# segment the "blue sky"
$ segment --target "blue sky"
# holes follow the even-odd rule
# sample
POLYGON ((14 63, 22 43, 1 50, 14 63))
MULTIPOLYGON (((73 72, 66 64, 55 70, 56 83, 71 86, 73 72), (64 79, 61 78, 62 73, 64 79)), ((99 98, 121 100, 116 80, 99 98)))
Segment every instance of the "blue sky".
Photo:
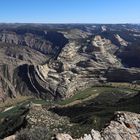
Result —
POLYGON ((0 0, 0 22, 10 22, 15 23, 13 22, 28 23, 80 23, 140 23, 140 0, 0 0))

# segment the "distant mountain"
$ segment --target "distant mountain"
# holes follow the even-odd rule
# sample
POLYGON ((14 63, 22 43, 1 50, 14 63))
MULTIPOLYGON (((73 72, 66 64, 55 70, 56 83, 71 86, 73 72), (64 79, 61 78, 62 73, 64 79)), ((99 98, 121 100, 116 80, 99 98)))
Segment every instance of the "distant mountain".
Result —
POLYGON ((67 98, 73 95, 75 92, 88 87, 110 81, 113 82, 139 82, 140 78, 140 24, 0 24, 0 99, 3 101, 9 97, 13 98, 20 94, 21 95, 31 95, 45 99, 55 100, 67 98))

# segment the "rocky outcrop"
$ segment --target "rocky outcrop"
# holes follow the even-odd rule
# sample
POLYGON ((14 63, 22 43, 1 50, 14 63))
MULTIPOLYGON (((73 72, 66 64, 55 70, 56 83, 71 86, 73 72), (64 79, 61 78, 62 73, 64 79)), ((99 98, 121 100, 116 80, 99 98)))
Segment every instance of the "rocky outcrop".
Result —
POLYGON ((10 136, 3 139, 4 140, 16 140, 16 135, 12 135, 10 136))
MULTIPOLYGON (((90 42, 90 44, 86 46, 85 45, 82 49, 83 52, 89 54, 87 55, 91 54, 93 57, 94 61, 95 61, 99 64, 103 66, 105 68, 111 66, 111 67, 113 66, 120 67, 121 65, 120 61, 117 59, 114 53, 116 50, 117 49, 115 45, 111 43, 111 40, 104 38, 99 35, 95 36, 93 36, 95 37, 91 39, 90 42)), ((89 40, 87 40, 88 41, 89 43, 89 40)))
MULTIPOLYGON (((0 121, 0 139, 9 140, 21 140, 22 138, 25 140, 29 140, 26 135, 30 135, 31 136, 30 132, 32 131, 30 130, 36 130, 37 128, 36 134, 39 130, 42 134, 42 135, 46 135, 48 136, 50 140, 51 136, 48 135, 56 133, 61 132, 63 128, 65 128, 66 125, 72 126, 72 125, 67 117, 63 117, 49 111, 48 110, 49 106, 44 106, 40 104, 36 104, 31 102, 30 103, 24 102, 24 104, 20 104, 19 106, 15 106, 15 108, 17 111, 14 115, 14 113, 2 118, 0 121), (27 131, 26 132, 25 136, 21 133, 25 131, 27 131), (46 130, 45 133, 44 133, 41 131, 45 129, 46 130), (29 132, 28 134, 26 133, 29 132), (20 137, 21 135, 21 139, 20 137)), ((10 110, 13 108, 7 108, 10 110)))
POLYGON ((127 46, 128 44, 128 42, 126 41, 117 34, 116 36, 115 34, 115 37, 122 46, 127 46))
POLYGON ((76 43, 77 42, 71 42, 65 46, 59 56, 58 59, 59 60, 61 61, 61 59, 64 61, 72 61, 75 56, 76 56, 78 46, 77 48, 76 43))
POLYGON ((140 131, 139 133, 140 127, 140 115, 138 114, 127 112, 116 112, 114 117, 112 121, 110 122, 109 126, 108 126, 103 130, 102 134, 101 134, 104 139, 107 140, 112 140, 110 139, 119 140, 117 139, 124 140, 134 140, 132 139, 136 140, 140 139, 140 131))
POLYGON ((46 127, 46 130, 48 127, 48 129, 52 127, 54 127, 54 129, 57 129, 57 125, 59 128, 59 125, 64 126, 62 125, 68 124, 70 123, 67 117, 62 117, 47 110, 47 107, 44 106, 44 108, 42 105, 36 104, 31 103, 30 105, 30 109, 29 112, 26 117, 27 123, 27 127, 30 128, 34 128, 35 126, 46 127))
POLYGON ((70 135, 66 134, 60 134, 56 135, 54 139, 59 140, 139 140, 140 138, 140 131, 139 133, 140 127, 140 115, 138 114, 127 112, 116 112, 113 118, 109 124, 108 126, 107 126, 100 132, 93 130, 91 130, 91 134, 85 134, 84 137, 82 137, 78 139, 73 139, 70 135))

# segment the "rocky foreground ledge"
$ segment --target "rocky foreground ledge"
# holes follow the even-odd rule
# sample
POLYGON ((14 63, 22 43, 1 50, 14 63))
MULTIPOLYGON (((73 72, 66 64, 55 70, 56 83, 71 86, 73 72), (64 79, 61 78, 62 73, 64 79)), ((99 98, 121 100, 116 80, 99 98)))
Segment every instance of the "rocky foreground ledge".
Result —
POLYGON ((82 137, 78 139, 73 139, 70 135, 66 134, 58 134, 52 139, 57 140, 140 140, 140 114, 133 113, 127 112, 116 112, 114 116, 110 122, 102 131, 103 132, 96 131, 93 129, 92 129, 90 134, 86 134, 82 137))
MULTIPOLYGON (((43 140, 77 140, 140 140, 140 114, 133 113, 129 112, 119 111, 120 112, 115 112, 115 113, 109 124, 107 124, 105 128, 100 132, 93 129, 92 129, 90 134, 84 134, 84 136, 80 138, 75 139, 71 136, 68 134, 61 133, 57 134, 53 137, 48 139, 48 138, 46 139, 45 136, 43 140)), ((24 139, 19 139, 17 135, 17 134, 10 136, 4 139, 5 140, 26 140, 24 139)), ((46 134, 47 136, 47 133, 43 133, 46 134)), ((34 140, 33 138, 32 140, 34 140)))

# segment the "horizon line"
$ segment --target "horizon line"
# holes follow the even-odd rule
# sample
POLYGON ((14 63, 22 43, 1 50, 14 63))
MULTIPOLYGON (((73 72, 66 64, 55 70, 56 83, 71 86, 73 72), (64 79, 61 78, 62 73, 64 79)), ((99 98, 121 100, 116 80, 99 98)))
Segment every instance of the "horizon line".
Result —
POLYGON ((118 22, 114 23, 99 23, 101 22, 97 23, 93 23, 89 22, 90 23, 86 23, 82 22, 84 23, 80 22, 74 22, 70 23, 66 22, 51 22, 53 23, 49 22, 0 22, 0 24, 113 24, 111 25, 116 24, 140 24, 140 23, 135 22, 137 23, 125 22, 124 23, 122 22, 118 23, 120 22, 116 23, 118 22))

